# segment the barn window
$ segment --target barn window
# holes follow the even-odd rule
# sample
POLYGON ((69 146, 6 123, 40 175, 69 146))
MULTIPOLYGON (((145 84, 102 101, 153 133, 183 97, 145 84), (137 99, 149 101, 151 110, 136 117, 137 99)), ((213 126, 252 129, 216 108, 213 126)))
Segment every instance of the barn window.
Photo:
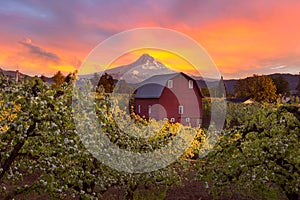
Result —
POLYGON ((168 118, 164 118, 163 121, 168 121, 168 118))
POLYGON ((171 122, 175 122, 175 118, 171 118, 170 121, 171 122))
POLYGON ((168 80, 168 88, 173 88, 173 80, 168 80))
POLYGON ((183 114, 183 106, 181 104, 179 107, 179 114, 183 114))
POLYGON ((189 80, 189 88, 192 89, 193 87, 193 80, 189 80))
POLYGON ((190 122, 190 118, 188 116, 186 119, 187 124, 188 123, 190 122))
POLYGON ((151 105, 149 105, 148 108, 148 113, 151 114, 151 105))
POLYGON ((138 113, 141 113, 141 105, 138 105, 138 113))

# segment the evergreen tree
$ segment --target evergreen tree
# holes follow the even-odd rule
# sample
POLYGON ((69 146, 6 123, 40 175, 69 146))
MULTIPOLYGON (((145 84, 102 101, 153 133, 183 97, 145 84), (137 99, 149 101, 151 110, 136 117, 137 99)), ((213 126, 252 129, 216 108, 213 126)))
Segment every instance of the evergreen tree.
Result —
POLYGON ((47 80, 46 76, 42 75, 41 75, 40 79, 44 82, 46 82, 46 78, 47 80))
POLYGON ((65 78, 65 76, 60 72, 62 71, 58 71, 53 77, 53 83, 54 87, 59 87, 63 82, 64 84, 65 78))
POLYGON ((112 93, 114 89, 115 85, 115 83, 112 76, 106 73, 102 75, 97 85, 98 89, 101 86, 103 86, 105 94, 106 93, 112 93))
POLYGON ((276 93, 277 95, 281 94, 283 95, 288 93, 289 91, 289 83, 285 80, 283 76, 278 76, 280 77, 272 78, 272 79, 276 87, 276 93))

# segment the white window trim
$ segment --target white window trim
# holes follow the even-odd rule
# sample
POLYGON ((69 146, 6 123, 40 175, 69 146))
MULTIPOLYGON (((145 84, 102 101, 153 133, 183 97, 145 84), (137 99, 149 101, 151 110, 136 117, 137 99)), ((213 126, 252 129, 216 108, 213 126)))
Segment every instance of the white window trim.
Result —
POLYGON ((151 109, 151 105, 148 105, 148 112, 150 115, 152 110, 151 109))
POLYGON ((184 113, 184 109, 183 105, 180 105, 178 108, 178 112, 179 114, 183 114, 184 113))
POLYGON ((173 80, 168 80, 167 84, 168 86, 168 88, 173 88, 173 80))
POLYGON ((175 122, 175 118, 171 118, 170 121, 171 122, 175 122))
POLYGON ((186 117, 186 122, 189 123, 190 122, 190 118, 188 117, 186 117))
POLYGON ((163 121, 168 121, 168 118, 163 118, 163 121))
POLYGON ((189 88, 192 89, 193 87, 193 80, 189 80, 189 88))
POLYGON ((141 105, 138 105, 138 113, 141 113, 141 105))

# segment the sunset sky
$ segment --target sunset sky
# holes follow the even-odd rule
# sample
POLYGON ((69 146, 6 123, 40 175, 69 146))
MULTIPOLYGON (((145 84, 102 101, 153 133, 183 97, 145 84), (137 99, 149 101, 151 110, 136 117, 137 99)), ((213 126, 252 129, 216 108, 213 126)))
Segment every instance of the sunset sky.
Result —
MULTIPOLYGON (((42 74, 50 76, 59 70, 65 73, 78 69, 90 52, 101 42, 113 35, 129 29, 148 27, 160 27, 175 30, 187 35, 200 44, 209 54, 225 79, 234 78, 240 78, 257 74, 286 73, 299 74, 300 68, 300 1, 296 0, 277 1, 273 0, 257 0, 249 1, 227 0, 209 0, 205 1, 189 0, 174 1, 164 0, 157 1, 145 0, 120 0, 116 1, 84 0, 47 1, 29 0, 0 0, 0 68, 14 70, 18 69, 22 72, 32 75, 38 75, 42 74)), ((184 66, 175 66, 170 57, 157 53, 153 57, 169 66, 185 71, 184 66)), ((136 52, 119 60, 117 64, 128 64, 140 57, 136 52)))

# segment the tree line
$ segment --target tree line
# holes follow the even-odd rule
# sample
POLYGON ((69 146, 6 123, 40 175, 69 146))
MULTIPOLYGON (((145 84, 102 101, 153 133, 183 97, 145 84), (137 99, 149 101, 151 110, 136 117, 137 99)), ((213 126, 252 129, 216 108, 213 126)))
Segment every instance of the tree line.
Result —
MULTIPOLYGON (((202 87, 201 90, 204 96, 209 97, 209 96, 222 98, 226 97, 245 98, 252 99, 258 102, 267 103, 275 102, 278 98, 286 95, 290 95, 291 93, 289 86, 289 82, 287 82, 283 76, 274 77, 270 77, 266 75, 258 75, 254 74, 253 76, 243 79, 239 79, 234 86, 234 94, 229 94, 226 88, 226 84, 224 83, 223 76, 216 86, 208 87, 202 87)), ((300 77, 296 88, 299 96, 300 92, 300 77)))

